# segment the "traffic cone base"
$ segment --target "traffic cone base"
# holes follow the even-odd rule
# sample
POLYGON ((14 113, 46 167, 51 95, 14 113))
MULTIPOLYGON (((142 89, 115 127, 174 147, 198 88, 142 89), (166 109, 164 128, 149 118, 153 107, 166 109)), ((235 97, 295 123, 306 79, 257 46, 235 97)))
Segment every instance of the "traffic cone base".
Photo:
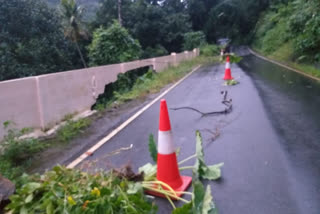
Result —
MULTIPOLYGON (((186 176, 181 176, 182 184, 182 185, 177 188, 171 188, 176 192, 176 196, 179 197, 180 197, 184 194, 182 192, 187 190, 190 185, 192 181, 192 177, 186 176)), ((151 195, 161 197, 166 198, 166 196, 160 193, 147 190, 146 193, 151 195)), ((173 197, 169 197, 173 200, 177 200, 177 199, 173 197)), ((163 189, 167 189, 168 188, 162 187, 163 189)), ((156 188, 157 188, 156 184, 155 187, 156 188)))

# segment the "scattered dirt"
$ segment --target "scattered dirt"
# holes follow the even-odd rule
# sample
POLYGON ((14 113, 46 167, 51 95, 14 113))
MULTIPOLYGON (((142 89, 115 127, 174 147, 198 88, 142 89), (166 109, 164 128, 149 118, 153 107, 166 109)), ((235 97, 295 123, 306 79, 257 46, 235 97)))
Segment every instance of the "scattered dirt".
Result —
POLYGON ((133 171, 131 166, 128 164, 127 164, 122 167, 117 169, 113 169, 113 173, 118 177, 122 179, 126 179, 130 181, 143 181, 144 174, 143 173, 143 172, 137 174, 133 171))

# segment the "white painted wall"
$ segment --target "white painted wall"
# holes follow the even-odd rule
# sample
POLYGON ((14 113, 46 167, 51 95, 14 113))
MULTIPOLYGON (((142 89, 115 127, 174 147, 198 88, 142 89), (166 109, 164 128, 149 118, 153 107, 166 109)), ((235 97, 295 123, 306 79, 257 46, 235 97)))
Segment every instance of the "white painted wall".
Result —
POLYGON ((152 66, 156 72, 160 72, 170 66, 178 65, 181 61, 191 59, 199 55, 199 49, 189 52, 185 52, 178 54, 173 54, 166 56, 130 62, 69 71, 43 75, 0 82, 0 139, 6 134, 2 124, 6 121, 11 121, 15 124, 14 128, 21 129, 27 127, 44 130, 52 127, 60 122, 68 114, 80 113, 89 110, 96 101, 99 94, 103 93, 106 85, 117 80, 117 75, 137 68, 148 66, 152 66))

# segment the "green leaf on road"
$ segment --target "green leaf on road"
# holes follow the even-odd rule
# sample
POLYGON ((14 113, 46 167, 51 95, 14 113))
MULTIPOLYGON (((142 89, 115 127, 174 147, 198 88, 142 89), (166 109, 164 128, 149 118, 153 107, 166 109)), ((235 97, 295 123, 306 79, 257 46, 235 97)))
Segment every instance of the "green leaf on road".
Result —
POLYGON ((194 194, 193 199, 193 208, 192 206, 193 213, 202 214, 217 214, 217 210, 214 203, 213 204, 213 199, 211 193, 211 189, 209 185, 207 187, 205 192, 205 190, 203 184, 198 180, 197 180, 193 182, 193 190, 194 194))
POLYGON ((150 181, 155 179, 157 170, 157 166, 155 165, 150 164, 152 163, 148 163, 143 166, 139 168, 139 172, 144 172, 144 180, 146 181, 150 181))
POLYGON ((194 173, 197 177, 211 180, 215 180, 220 178, 221 176, 221 167, 225 164, 221 163, 209 166, 206 165, 204 160, 204 156, 202 143, 202 139, 201 135, 199 131, 196 131, 196 153, 197 157, 196 162, 194 168, 194 173))
POLYGON ((207 214, 205 213, 212 214, 218 214, 218 211, 213 201, 213 198, 211 194, 211 187, 208 185, 206 189, 206 191, 203 201, 203 206, 202 210, 203 214, 207 214))
POLYGON ((157 161, 157 148, 154 138, 152 134, 150 134, 149 137, 149 150, 151 157, 156 164, 157 161))
POLYGON ((173 210, 172 214, 218 214, 217 208, 216 208, 214 202, 213 204, 213 199, 211 193, 211 189, 209 185, 207 186, 206 191, 203 185, 199 180, 195 180, 194 182, 193 180, 193 195, 191 203, 188 203, 180 207, 173 210))
POLYGON ((192 203, 187 203, 185 204, 181 207, 179 207, 173 210, 172 213, 173 214, 190 214, 194 213, 192 211, 192 203))

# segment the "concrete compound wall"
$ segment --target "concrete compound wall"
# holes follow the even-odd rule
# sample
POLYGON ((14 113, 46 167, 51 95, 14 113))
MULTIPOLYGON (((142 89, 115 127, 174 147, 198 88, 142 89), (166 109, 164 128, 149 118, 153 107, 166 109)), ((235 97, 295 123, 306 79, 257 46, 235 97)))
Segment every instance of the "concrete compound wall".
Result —
POLYGON ((191 59, 199 55, 199 48, 192 51, 187 51, 178 54, 172 53, 172 55, 124 63, 102 66, 43 75, 0 82, 0 139, 6 134, 2 124, 6 121, 13 121, 15 129, 21 129, 27 127, 44 130, 51 128, 60 122, 67 115, 84 112, 91 109, 91 107, 96 101, 100 93, 103 93, 106 85, 117 80, 117 75, 138 68, 149 66, 153 68, 156 72, 160 72, 167 67, 177 65, 182 61, 191 59))

